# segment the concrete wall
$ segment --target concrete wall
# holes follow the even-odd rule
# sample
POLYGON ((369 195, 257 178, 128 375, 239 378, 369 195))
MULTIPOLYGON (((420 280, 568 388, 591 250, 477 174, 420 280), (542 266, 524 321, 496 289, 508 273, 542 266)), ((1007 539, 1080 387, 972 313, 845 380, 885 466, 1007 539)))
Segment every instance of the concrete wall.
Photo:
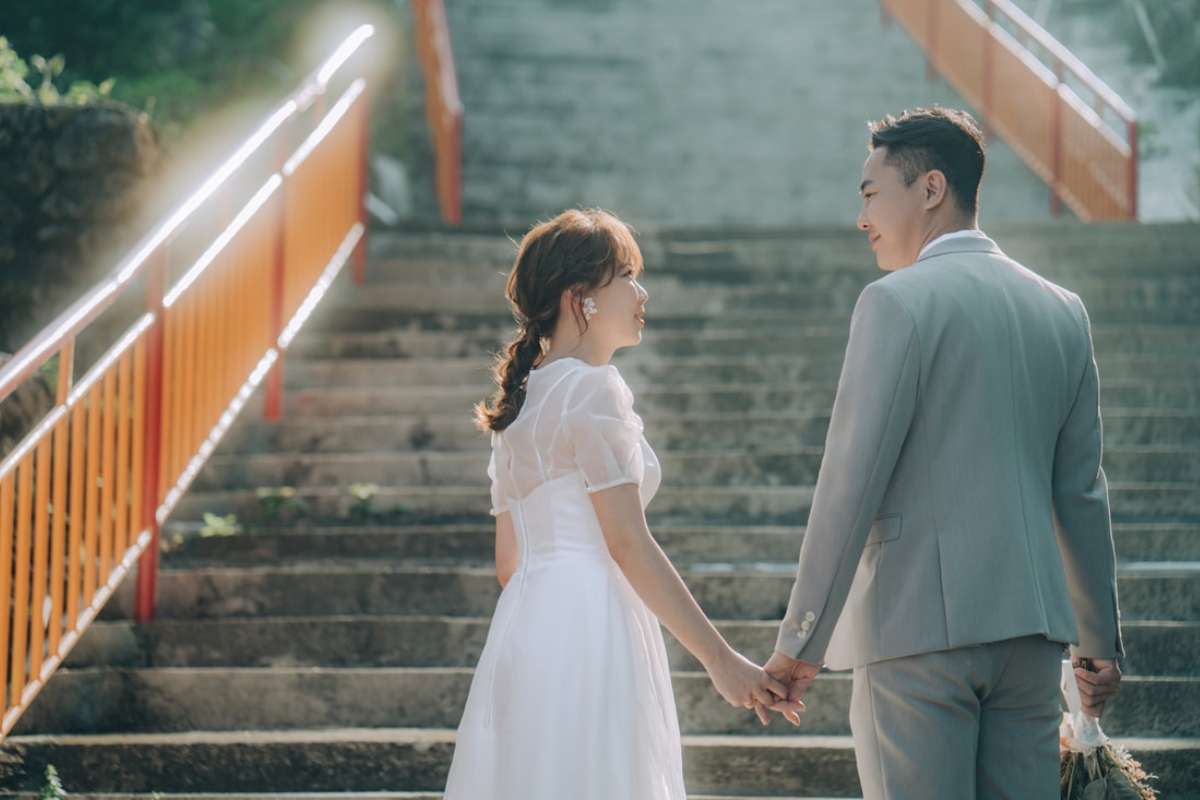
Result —
MULTIPOLYGON (((918 105, 963 103, 946 85, 926 83, 923 56, 900 27, 883 25, 876 0, 456 0, 447 6, 465 108, 465 212, 470 221, 524 223, 579 203, 607 206, 637 223, 744 224, 851 223, 858 211, 857 186, 865 150, 867 120, 918 105)), ((984 220, 1036 220, 1049 218, 1049 190, 998 141, 989 150, 991 163, 984 187, 984 220)))

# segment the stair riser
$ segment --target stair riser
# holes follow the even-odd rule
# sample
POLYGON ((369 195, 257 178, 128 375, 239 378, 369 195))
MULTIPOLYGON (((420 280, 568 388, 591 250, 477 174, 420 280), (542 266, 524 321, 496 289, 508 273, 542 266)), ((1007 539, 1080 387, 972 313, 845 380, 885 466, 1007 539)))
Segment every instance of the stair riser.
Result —
MULTIPOLYGON (((17 735, 157 732, 263 730, 304 730, 322 727, 376 728, 454 728, 461 718, 473 672, 467 669, 376 669, 368 670, 93 670, 64 672, 42 692, 18 724, 17 735)), ((1124 679, 1120 694, 1105 706, 1105 731, 1112 737, 1194 737, 1200 734, 1200 680, 1124 679)), ((777 716, 765 730, 753 713, 726 704, 703 673, 676 673, 672 678, 681 731, 685 735, 752 734, 792 735, 796 730, 777 716)), ((802 729, 809 735, 849 736, 850 677, 845 672, 819 678, 806 693, 802 729)))
MULTIPOLYGON (((58 745, 51 743, 22 744, 18 741, 5 749, 23 751, 23 774, 3 781, 5 790, 37 791, 43 786, 45 765, 56 764, 63 783, 74 792, 270 792, 442 790, 454 748, 450 743, 407 745, 379 742, 179 745, 149 743, 135 747, 96 744, 58 745)), ((849 741, 834 747, 817 746, 802 748, 684 746, 685 778, 690 793, 737 791, 748 795, 862 797, 849 741)), ((1183 786, 1200 786, 1200 778, 1183 786)))
MULTIPOLYGON (((397 486, 488 486, 486 452, 434 453, 295 455, 221 457, 209 463, 193 485, 196 491, 215 491, 276 486, 311 488, 346 485, 358 482, 397 486)), ((725 442, 729 452, 688 453, 657 446, 664 483, 673 487, 815 485, 822 458, 822 449, 816 446, 790 453, 760 454, 737 452, 735 442, 725 442)), ((1109 480, 1116 482, 1200 482, 1200 443, 1192 450, 1110 448, 1105 452, 1103 463, 1109 480)), ((747 438, 746 447, 796 446, 780 437, 772 442, 765 434, 747 438)))
MULTIPOLYGON (((685 276, 703 275, 705 267, 728 277, 750 274, 778 275, 813 269, 854 270, 866 275, 878 275, 873 264, 856 264, 856 260, 872 260, 864 234, 848 223, 777 232, 751 229, 700 227, 664 231, 638 238, 649 270, 685 276)), ((988 232, 1007 254, 1054 281, 1101 276, 1110 272, 1127 277, 1136 265, 1137 275, 1158 274, 1193 276, 1199 263, 1200 235, 1192 225, 1093 225, 1077 228, 990 222, 988 232)), ((427 262, 441 275, 455 262, 477 269, 508 270, 515 256, 515 245, 499 231, 494 234, 381 234, 372 237, 370 268, 384 277, 394 271, 401 273, 427 262)), ((507 125, 521 123, 509 115, 507 125)))
MULTIPOLYGON (((830 228, 801 239, 769 241, 761 235, 753 239, 690 242, 651 236, 638 238, 648 280, 738 285, 771 282, 801 282, 820 275, 850 275, 864 284, 884 276, 875 265, 864 233, 849 230, 845 236, 828 236, 830 228)), ((384 283, 408 283, 428 285, 468 285, 491 281, 502 287, 515 260, 516 245, 503 239, 462 244, 455 253, 449 250, 457 244, 444 239, 434 244, 395 245, 390 241, 371 248, 385 254, 373 256, 368 267, 368 281, 373 285, 384 283)), ((1036 245, 1023 249, 1025 256, 1016 256, 1015 243, 1001 243, 1015 259, 1027 258, 1026 264, 1051 281, 1072 288, 1113 278, 1124 281, 1195 281, 1195 268, 1200 265, 1194 254, 1200 250, 1198 239, 1188 252, 1182 243, 1153 263, 1139 265, 1136 276, 1130 277, 1130 256, 1118 246, 1102 253, 1099 248, 1059 250, 1053 255, 1037 251, 1036 245)))
MULTIPOLYGON (((345 558, 392 560, 427 559, 490 562, 494 551, 494 528, 490 523, 464 528, 450 527, 443 532, 407 531, 403 528, 378 526, 328 530, 310 529, 263 530, 244 532, 236 536, 203 538, 195 535, 200 523, 193 523, 187 530, 187 539, 165 557, 166 563, 182 569, 192 565, 276 564, 291 560, 321 560, 345 558)), ((662 547, 676 563, 698 561, 752 562, 795 561, 803 535, 803 528, 764 529, 741 526, 722 528, 682 528, 655 524, 652 531, 662 547)), ((1120 561, 1200 561, 1200 527, 1157 525, 1117 525, 1113 531, 1116 554, 1120 561)), ((169 524, 166 539, 183 525, 169 524)))
MULTIPOLYGON (((35 793, 43 787, 45 766, 53 763, 71 794, 90 792, 195 793, 396 791, 398 787, 412 791, 441 791, 454 749, 450 743, 408 745, 385 742, 202 744, 145 743, 134 747, 99 743, 62 743, 12 738, 2 749, 7 754, 19 754, 19 773, 0 780, 0 789, 35 793)), ((803 748, 763 745, 733 747, 684 744, 685 779, 690 792, 786 797, 862 797, 850 741, 831 746, 820 744, 803 748)), ((1200 758, 1194 749, 1176 748, 1132 752, 1148 771, 1158 776, 1159 800, 1193 800, 1200 792, 1200 758)))
MULTIPOLYGON (((668 486, 659 490, 647 514, 656 523, 792 525, 806 523, 811 504, 812 486, 767 487, 763 486, 683 488, 668 486)), ((485 519, 491 502, 486 486, 470 488, 431 486, 427 487, 381 488, 372 501, 372 507, 381 513, 377 520, 384 523, 457 522, 478 522, 485 519)), ((1191 484, 1110 484, 1109 493, 1114 522, 1175 521, 1190 522, 1200 518, 1200 495, 1191 484)), ((242 523, 267 523, 254 490, 191 492, 183 497, 171 516, 176 520, 200 520, 205 512, 236 515, 242 523)), ((298 490, 295 495, 307 505, 307 516, 318 521, 353 520, 351 509, 358 504, 346 485, 298 490)))
MULTIPOLYGON (((427 486, 488 486, 486 452, 454 454, 420 454, 307 457, 258 457, 224 458, 210 465, 193 486, 199 491, 234 490, 248 487, 288 485, 299 488, 346 485, 356 482, 372 482, 382 485, 427 486)), ((813 452, 781 455, 707 454, 669 454, 661 456, 664 482, 674 486, 748 486, 801 485, 815 483, 821 459, 820 450, 813 452)), ((1199 447, 1195 460, 1200 462, 1199 447)))
MULTIPOLYGON (((475 667, 491 622, 486 618, 430 618, 232 619, 203 621, 167 620, 140 625, 124 622, 95 623, 68 657, 67 667, 74 669, 101 667, 144 668, 218 667, 271 668, 475 667)), ((1121 666, 1126 677, 1146 675, 1200 678, 1200 624, 1126 622, 1122 629, 1127 654, 1121 666)), ((772 621, 755 622, 718 622, 718 628, 732 647, 760 664, 773 654, 779 624, 772 621)), ((701 664, 666 632, 668 653, 673 670, 701 672, 701 664)))
MULTIPOLYGON (((795 524, 806 522, 812 494, 812 486, 797 486, 784 489, 752 487, 738 488, 707 487, 703 490, 666 488, 658 492, 649 513, 652 520, 702 523, 717 520, 732 524, 795 524)), ((374 496, 371 506, 381 512, 381 522, 478 522, 487 518, 490 501, 488 489, 482 486, 474 488, 436 487, 394 489, 385 487, 374 496)), ((205 512, 236 515, 243 523, 267 522, 255 491, 191 492, 184 496, 172 515, 175 520, 199 520, 205 512)), ((352 520, 351 509, 358 504, 346 486, 332 488, 299 490, 295 494, 307 505, 307 515, 318 521, 352 520)), ((1153 508, 1163 508, 1161 501, 1153 508)))
MULTIPOLYGON (((288 350, 292 358, 402 359, 411 358, 455 358, 472 357, 500 351, 514 332, 511 327, 502 330, 459 333, 444 333, 400 330, 357 333, 315 335, 298 339, 288 350)), ((713 356, 724 357, 753 353, 759 355, 784 355, 809 352, 842 353, 846 347, 848 328, 844 325, 838 327, 771 329, 763 331, 732 330, 724 332, 707 328, 701 337, 692 332, 649 330, 644 334, 642 348, 661 357, 713 356)), ((1096 352, 1107 355, 1149 353, 1182 357, 1194 357, 1199 329, 1195 327, 1107 326, 1093 326, 1093 341, 1096 352)))
MULTIPOLYGON (((621 371, 629 380, 661 386, 686 385, 699 379, 713 383, 789 385, 805 382, 830 382, 839 379, 843 362, 841 356, 807 355, 713 359, 705 358, 646 361, 636 353, 617 359, 621 371)), ((319 360, 290 362, 285 370, 288 388, 295 390, 329 387, 473 386, 481 398, 490 392, 491 359, 479 358, 449 360, 319 360)), ((1192 380, 1200 378, 1200 361, 1147 356, 1106 356, 1097 354, 1098 368, 1103 379, 1126 380, 1192 380)))
MULTIPOLYGON (((434 300, 422 300, 418 305, 398 308, 367 292, 321 310, 293 345, 292 353, 314 357, 323 353, 347 358, 360 350, 365 357, 425 357, 493 353, 513 336, 516 326, 512 313, 497 298, 502 296, 499 287, 491 294, 485 292, 464 307, 451 302, 436 308, 434 300)), ((827 348, 838 354, 845 348, 852 309, 820 305, 797 308, 738 308, 709 313, 688 304, 665 306, 652 302, 644 334, 644 350, 689 354, 688 347, 707 355, 730 349, 735 355, 750 351, 793 352, 827 348), (689 344, 687 336, 696 336, 699 341, 689 344)), ((1095 347, 1100 354, 1156 352, 1160 351, 1188 355, 1187 339, 1194 336, 1197 314, 1158 310, 1136 311, 1088 307, 1095 347)), ((476 291, 470 288, 446 287, 457 294, 476 291)))
MULTIPOLYGON (((638 412, 687 413, 758 412, 828 414, 834 399, 836 380, 785 386, 723 386, 707 383, 701 378, 688 386, 676 387, 658 386, 634 381, 638 412)), ((469 409, 494 390, 490 385, 428 388, 422 385, 403 386, 289 390, 285 395, 285 418, 306 417, 326 418, 341 415, 356 416, 386 414, 440 414, 449 409, 469 409)), ((1129 409, 1193 411, 1200 407, 1200 382, 1179 379, 1151 383, 1133 380, 1117 381, 1105 377, 1102 382, 1102 407, 1106 409, 1129 409)))
MULTIPOLYGON (((490 440, 469 415, 470 405, 464 405, 460 414, 450 405, 439 415, 378 416, 369 418, 286 418, 276 424, 249 420, 228 432, 211 464, 237 454, 271 454, 269 458, 287 458, 287 454, 338 453, 364 454, 407 451, 436 451, 439 456, 448 451, 489 451, 490 440)), ((790 414, 750 417, 735 414, 682 416, 654 410, 643 414, 647 436, 662 458, 681 450, 774 449, 823 446, 828 425, 828 412, 809 415, 790 414)), ((1161 414, 1113 409, 1102 413, 1105 448, 1129 445, 1200 446, 1200 409, 1193 413, 1161 414)))
MULTIPOLYGON (((408 615, 491 616, 500 590, 492 568, 456 569, 399 567, 323 570, 313 567, 288 570, 225 570, 165 571, 160 573, 158 617, 162 619, 204 619, 251 616, 408 615)), ((794 580, 792 573, 778 572, 710 573, 684 572, 684 579, 710 618, 732 620, 781 620, 794 580)), ((1124 621, 1151 620, 1200 621, 1200 577, 1122 575, 1117 578, 1124 621)), ((106 618, 131 618, 133 587, 126 581, 105 609, 106 618)))
MULTIPOLYGON (((655 276, 651 271, 642 281, 648 294, 647 321, 651 326, 656 315, 703 314, 719 317, 723 313, 792 311, 810 309, 852 311, 863 288, 877 276, 849 272, 797 274, 791 281, 763 280, 742 286, 716 283, 692 284, 655 276)), ((1078 294, 1095 322, 1156 322, 1193 323, 1200 308, 1200 277, 1173 276, 1162 278, 1071 279, 1064 287, 1078 294)), ((450 311, 500 315, 509 311, 504 299, 505 276, 498 275, 464 285, 433 285, 422 283, 381 283, 337 293, 334 298, 343 314, 349 309, 368 311, 387 308, 401 321, 406 312, 450 311)))

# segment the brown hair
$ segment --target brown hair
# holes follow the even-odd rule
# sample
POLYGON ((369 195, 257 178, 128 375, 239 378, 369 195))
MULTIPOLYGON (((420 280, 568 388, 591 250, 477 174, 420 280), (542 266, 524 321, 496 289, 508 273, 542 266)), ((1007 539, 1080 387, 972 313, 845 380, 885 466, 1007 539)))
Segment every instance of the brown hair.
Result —
POLYGON ((961 212, 972 216, 978 213, 978 192, 986 164, 983 135, 974 119, 966 112, 934 106, 930 109, 921 108, 905 111, 898 119, 889 115, 869 125, 871 133, 870 150, 886 146, 887 152, 884 163, 898 168, 905 186, 909 186, 923 174, 937 169, 943 173, 954 197, 955 204, 961 212))
POLYGON ((536 225, 523 238, 507 284, 506 295, 519 325, 516 335, 498 355, 493 377, 497 389, 489 404, 481 401, 476 408, 477 423, 483 430, 502 431, 515 420, 524 402, 528 375, 542 357, 544 339, 551 335, 559 322, 560 299, 564 291, 574 290, 581 295, 608 284, 622 267, 631 267, 638 273, 642 267, 642 258, 630 228, 609 212, 597 209, 568 210, 549 221, 536 225))

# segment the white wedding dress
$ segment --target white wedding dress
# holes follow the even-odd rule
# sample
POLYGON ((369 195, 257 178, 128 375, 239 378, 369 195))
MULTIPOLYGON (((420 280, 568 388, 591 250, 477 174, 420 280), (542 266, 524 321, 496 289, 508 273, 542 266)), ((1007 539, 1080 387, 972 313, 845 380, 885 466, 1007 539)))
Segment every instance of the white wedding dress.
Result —
POLYGON ((632 411, 633 396, 614 366, 594 367, 574 358, 558 360, 530 373, 525 402, 517 419, 503 432, 494 434, 491 466, 493 513, 511 513, 521 563, 500 596, 468 697, 444 796, 445 800, 684 800, 680 735, 660 623, 633 590, 609 553, 588 493, 624 483, 639 483, 643 506, 653 497, 661 478, 657 459, 643 437, 641 419, 632 411))

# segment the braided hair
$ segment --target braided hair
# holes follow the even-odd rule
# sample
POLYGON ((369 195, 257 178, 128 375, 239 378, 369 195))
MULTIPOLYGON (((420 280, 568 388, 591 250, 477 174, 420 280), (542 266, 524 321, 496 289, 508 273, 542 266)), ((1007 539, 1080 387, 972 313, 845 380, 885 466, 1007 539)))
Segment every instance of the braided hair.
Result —
POLYGON ((476 408, 476 423, 486 431, 502 431, 515 420, 525 400, 527 378, 543 357, 544 341, 552 335, 559 321, 561 296, 565 291, 572 290, 582 295, 611 281, 621 267, 631 265, 640 272, 642 259, 630 228, 610 213, 599 209, 569 209, 551 220, 534 226, 522 240, 506 288, 506 296, 519 324, 516 335, 498 354, 492 377, 497 388, 489 403, 481 401, 476 408))

